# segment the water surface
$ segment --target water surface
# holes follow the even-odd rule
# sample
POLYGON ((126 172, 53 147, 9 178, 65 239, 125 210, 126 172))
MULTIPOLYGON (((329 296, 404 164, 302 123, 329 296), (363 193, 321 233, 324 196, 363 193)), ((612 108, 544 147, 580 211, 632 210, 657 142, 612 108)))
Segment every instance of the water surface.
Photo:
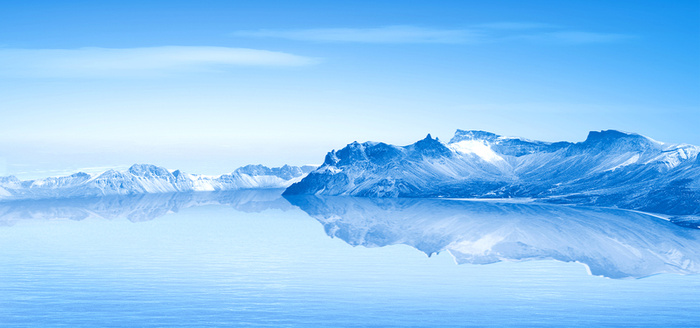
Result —
POLYGON ((700 230, 680 227, 654 217, 622 211, 541 205, 501 204, 439 200, 384 200, 312 197, 283 199, 277 191, 166 195, 2 203, 0 211, 0 327, 204 327, 231 326, 259 327, 548 326, 696 326, 700 319, 700 278, 698 268, 700 230))

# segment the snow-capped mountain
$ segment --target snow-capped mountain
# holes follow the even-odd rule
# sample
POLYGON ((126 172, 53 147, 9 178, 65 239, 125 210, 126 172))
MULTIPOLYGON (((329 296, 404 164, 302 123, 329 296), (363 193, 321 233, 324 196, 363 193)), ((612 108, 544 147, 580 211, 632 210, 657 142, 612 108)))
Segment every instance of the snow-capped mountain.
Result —
POLYGON ((458 130, 450 142, 444 143, 429 136, 411 145, 401 147, 378 142, 352 143, 340 150, 328 153, 322 166, 285 190, 286 195, 303 194, 344 195, 375 197, 532 198, 547 202, 617 207, 677 215, 700 214, 700 147, 684 144, 665 144, 640 135, 611 130, 590 133, 585 141, 576 143, 566 142, 546 142, 500 136, 489 132, 458 130))
POLYGON ((282 167, 270 168, 260 165, 250 165, 239 168, 232 173, 219 176, 209 176, 184 173, 180 170, 170 171, 162 167, 144 164, 135 164, 125 171, 109 170, 97 175, 92 175, 85 173, 77 173, 69 176, 21 181, 14 176, 0 178, 0 200, 84 197, 111 195, 121 195, 202 191, 223 191, 228 190, 285 188, 298 181, 316 167, 308 166, 299 167, 286 165, 282 167))
POLYGON ((661 218, 644 213, 617 209, 523 203, 501 203, 490 201, 408 198, 379 198, 303 195, 284 196, 292 203, 322 223, 327 234, 343 240, 352 246, 379 247, 400 244, 409 245, 429 255, 445 251, 449 252, 458 264, 486 264, 504 261, 551 260, 582 263, 588 267, 591 274, 614 278, 643 277, 661 273, 700 274, 700 230, 683 228, 661 218))

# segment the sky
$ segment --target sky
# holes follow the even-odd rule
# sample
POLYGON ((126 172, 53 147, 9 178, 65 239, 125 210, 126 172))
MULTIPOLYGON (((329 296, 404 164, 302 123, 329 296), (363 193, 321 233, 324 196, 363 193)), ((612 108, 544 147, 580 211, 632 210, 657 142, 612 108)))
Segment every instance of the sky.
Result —
POLYGON ((284 165, 321 164, 326 153, 354 141, 380 141, 400 145, 412 144, 429 133, 447 142, 457 129, 479 130, 546 141, 583 141, 589 131, 613 129, 642 134, 663 142, 700 144, 700 1, 212 1, 29 1, 4 2, 0 11, 0 174, 28 178, 127 167, 135 163, 149 163, 193 173, 223 174, 245 164, 284 165))

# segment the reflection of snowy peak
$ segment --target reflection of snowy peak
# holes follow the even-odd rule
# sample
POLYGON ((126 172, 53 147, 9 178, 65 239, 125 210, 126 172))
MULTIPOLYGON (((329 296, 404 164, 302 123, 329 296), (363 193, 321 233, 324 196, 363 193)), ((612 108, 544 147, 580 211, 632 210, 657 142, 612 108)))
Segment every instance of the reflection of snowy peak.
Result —
POLYGON ((480 197, 501 198, 516 197, 535 198, 550 202, 613 206, 670 214, 700 214, 700 146, 665 144, 640 135, 610 130, 590 133, 585 141, 576 143, 564 142, 553 143, 506 137, 483 131, 458 131, 448 144, 429 136, 411 145, 402 147, 373 142, 353 143, 340 150, 330 152, 321 167, 287 189, 286 194, 350 195, 376 197, 480 197))
POLYGON ((288 200, 322 223, 327 234, 341 239, 354 246, 379 247, 398 244, 409 245, 429 255, 447 250, 458 263, 487 264, 502 261, 513 261, 550 259, 567 262, 579 262, 587 265, 592 274, 615 278, 642 277, 660 273, 700 274, 700 230, 687 229, 648 214, 616 209, 593 208, 544 204, 524 204, 440 199, 378 198, 313 196, 285 196, 288 200))
POLYGON ((0 226, 9 226, 20 220, 35 219, 62 219, 81 220, 94 217, 107 219, 126 218, 133 222, 137 222, 151 220, 169 213, 176 212, 186 208, 209 205, 228 205, 239 211, 248 212, 259 212, 269 209, 289 210, 294 207, 281 197, 281 189, 248 189, 240 190, 211 192, 157 193, 126 195, 117 195, 93 197, 79 197, 64 199, 21 200, 0 202, 0 226))
POLYGON ((188 174, 178 170, 172 171, 153 165, 137 164, 124 171, 109 170, 101 174, 93 176, 85 173, 78 173, 68 176, 33 180, 21 181, 14 177, 6 177, 0 178, 0 199, 25 199, 86 197, 108 195, 121 195, 202 191, 222 191, 227 190, 284 188, 301 179, 310 169, 309 167, 286 166, 275 168, 270 168, 260 165, 250 165, 242 167, 232 173, 216 177, 188 174))

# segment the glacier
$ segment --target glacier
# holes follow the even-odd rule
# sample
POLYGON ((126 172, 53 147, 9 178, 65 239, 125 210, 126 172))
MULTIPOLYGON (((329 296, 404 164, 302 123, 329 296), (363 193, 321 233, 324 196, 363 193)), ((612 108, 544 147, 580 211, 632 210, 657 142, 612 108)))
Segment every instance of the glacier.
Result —
POLYGON ((109 170, 102 173, 93 175, 81 172, 66 176, 22 181, 13 176, 0 177, 0 200, 42 199, 88 197, 118 195, 153 194, 210 191, 222 191, 248 189, 272 189, 285 188, 292 184, 301 180, 305 175, 316 167, 307 165, 302 167, 286 165, 279 167, 270 168, 262 165, 249 165, 238 168, 230 174, 215 176, 188 174, 179 170, 171 171, 162 167, 148 164, 135 164, 125 171, 109 170))
POLYGON ((501 136, 490 132, 458 130, 449 142, 442 142, 428 134, 426 138, 408 146, 397 146, 379 142, 352 143, 339 150, 333 150, 326 155, 323 165, 286 189, 285 195, 320 195, 376 197, 465 198, 526 198, 539 202, 622 208, 678 216, 678 220, 689 220, 683 216, 700 214, 700 147, 687 144, 668 144, 637 134, 613 130, 591 131, 583 142, 548 142, 501 136))

